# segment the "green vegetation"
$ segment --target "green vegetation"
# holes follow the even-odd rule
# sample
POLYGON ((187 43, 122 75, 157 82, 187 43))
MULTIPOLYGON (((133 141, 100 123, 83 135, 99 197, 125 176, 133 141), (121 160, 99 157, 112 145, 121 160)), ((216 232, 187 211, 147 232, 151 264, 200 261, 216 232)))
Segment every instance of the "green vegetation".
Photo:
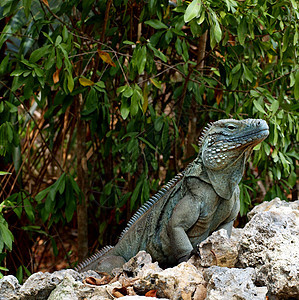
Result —
MULTIPOLYGON (((298 133, 299 68, 298 64, 299 14, 297 1, 265 0, 226 1, 200 0, 186 1, 178 0, 176 6, 163 0, 102 0, 98 1, 82 0, 51 1, 45 0, 2 0, 0 8, 0 169, 0 267, 0 273, 7 267, 22 280, 23 272, 35 272, 39 264, 24 254, 42 237, 50 243, 54 255, 58 255, 57 244, 61 242, 58 227, 78 228, 79 260, 88 254, 87 232, 95 232, 91 244, 101 245, 115 241, 110 236, 120 232, 130 214, 143 203, 168 180, 187 165, 196 155, 197 139, 206 123, 223 118, 261 118, 267 120, 270 127, 270 136, 253 154, 241 185, 241 217, 256 203, 274 198, 291 199, 296 180, 295 166, 298 159, 295 149, 298 133), (22 246, 23 256, 19 254, 21 241, 26 241, 22 246)), ((70 253, 65 250, 65 260, 69 259, 70 253)))

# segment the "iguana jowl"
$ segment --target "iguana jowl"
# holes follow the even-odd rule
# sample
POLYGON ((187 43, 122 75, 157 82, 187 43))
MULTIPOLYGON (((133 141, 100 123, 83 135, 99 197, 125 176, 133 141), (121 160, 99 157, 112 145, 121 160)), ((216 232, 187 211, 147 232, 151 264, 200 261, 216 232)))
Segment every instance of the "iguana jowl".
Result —
POLYGON ((264 120, 256 119, 235 120, 231 119, 223 119, 210 124, 205 128, 199 143, 199 152, 197 158, 186 168, 184 172, 178 175, 172 180, 159 192, 148 200, 135 214, 131 219, 116 245, 106 247, 79 265, 75 270, 82 271, 90 269, 101 271, 111 272, 113 268, 120 267, 132 257, 142 250, 147 251, 155 261, 164 264, 174 264, 188 259, 193 249, 213 232, 222 228, 226 228, 230 236, 233 223, 239 211, 239 189, 238 184, 242 177, 246 161, 254 146, 264 140, 269 134, 268 124, 264 120))

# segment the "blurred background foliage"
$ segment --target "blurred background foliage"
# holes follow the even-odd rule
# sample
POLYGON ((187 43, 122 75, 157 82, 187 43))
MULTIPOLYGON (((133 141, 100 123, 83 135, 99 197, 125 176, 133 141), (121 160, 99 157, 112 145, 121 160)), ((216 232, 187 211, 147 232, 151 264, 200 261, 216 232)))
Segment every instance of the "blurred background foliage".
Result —
POLYGON ((241 184, 241 211, 237 222, 241 226, 246 220, 245 214, 256 204, 278 197, 287 200, 297 200, 296 173, 298 130, 299 70, 298 61, 298 1, 265 0, 225 1, 201 0, 169 2, 164 0, 64 0, 2 0, 0 7, 0 182, 0 272, 17 274, 19 280, 33 272, 71 266, 102 245, 114 243, 132 213, 165 183, 196 157, 197 140, 207 122, 225 118, 261 118, 267 120, 271 135, 253 152, 241 184))

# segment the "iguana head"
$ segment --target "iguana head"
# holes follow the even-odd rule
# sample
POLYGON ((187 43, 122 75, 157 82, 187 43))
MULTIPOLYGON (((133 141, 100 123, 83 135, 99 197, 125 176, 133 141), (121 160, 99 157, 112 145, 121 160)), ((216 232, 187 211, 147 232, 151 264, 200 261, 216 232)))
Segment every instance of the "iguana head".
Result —
POLYGON ((253 147, 263 141, 269 134, 269 128, 266 122, 260 119, 247 119, 243 120, 226 119, 215 122, 209 125, 205 130, 202 140, 202 157, 205 167, 214 170, 222 169, 235 162, 235 161, 242 153, 251 151, 253 147))
POLYGON ((244 166, 246 161, 254 146, 263 141, 269 134, 269 128, 266 122, 260 119, 247 119, 243 120, 225 119, 209 124, 204 130, 203 136, 200 141, 201 147, 199 154, 206 171, 208 175, 209 179, 217 193, 224 198, 229 199, 235 187, 240 181, 244 171, 244 166))

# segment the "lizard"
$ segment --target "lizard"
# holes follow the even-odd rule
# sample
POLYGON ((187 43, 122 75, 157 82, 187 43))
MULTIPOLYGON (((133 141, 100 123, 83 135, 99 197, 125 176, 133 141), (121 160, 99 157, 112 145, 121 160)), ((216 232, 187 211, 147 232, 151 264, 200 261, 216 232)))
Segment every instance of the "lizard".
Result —
POLYGON ((214 232, 222 228, 226 229, 230 237, 234 221, 239 213, 240 206, 239 199, 239 183, 244 173, 245 163, 255 146, 264 140, 269 134, 269 128, 266 122, 260 119, 246 119, 242 120, 224 119, 210 123, 205 127, 199 140, 199 151, 197 156, 187 167, 184 171, 176 176, 159 191, 141 206, 129 221, 115 246, 107 246, 82 262, 74 269, 80 273, 90 269, 98 271, 111 273, 114 268, 121 268, 126 262, 140 251, 144 250, 152 256, 153 260, 164 265, 173 265, 187 260, 196 249, 196 246, 214 232))

